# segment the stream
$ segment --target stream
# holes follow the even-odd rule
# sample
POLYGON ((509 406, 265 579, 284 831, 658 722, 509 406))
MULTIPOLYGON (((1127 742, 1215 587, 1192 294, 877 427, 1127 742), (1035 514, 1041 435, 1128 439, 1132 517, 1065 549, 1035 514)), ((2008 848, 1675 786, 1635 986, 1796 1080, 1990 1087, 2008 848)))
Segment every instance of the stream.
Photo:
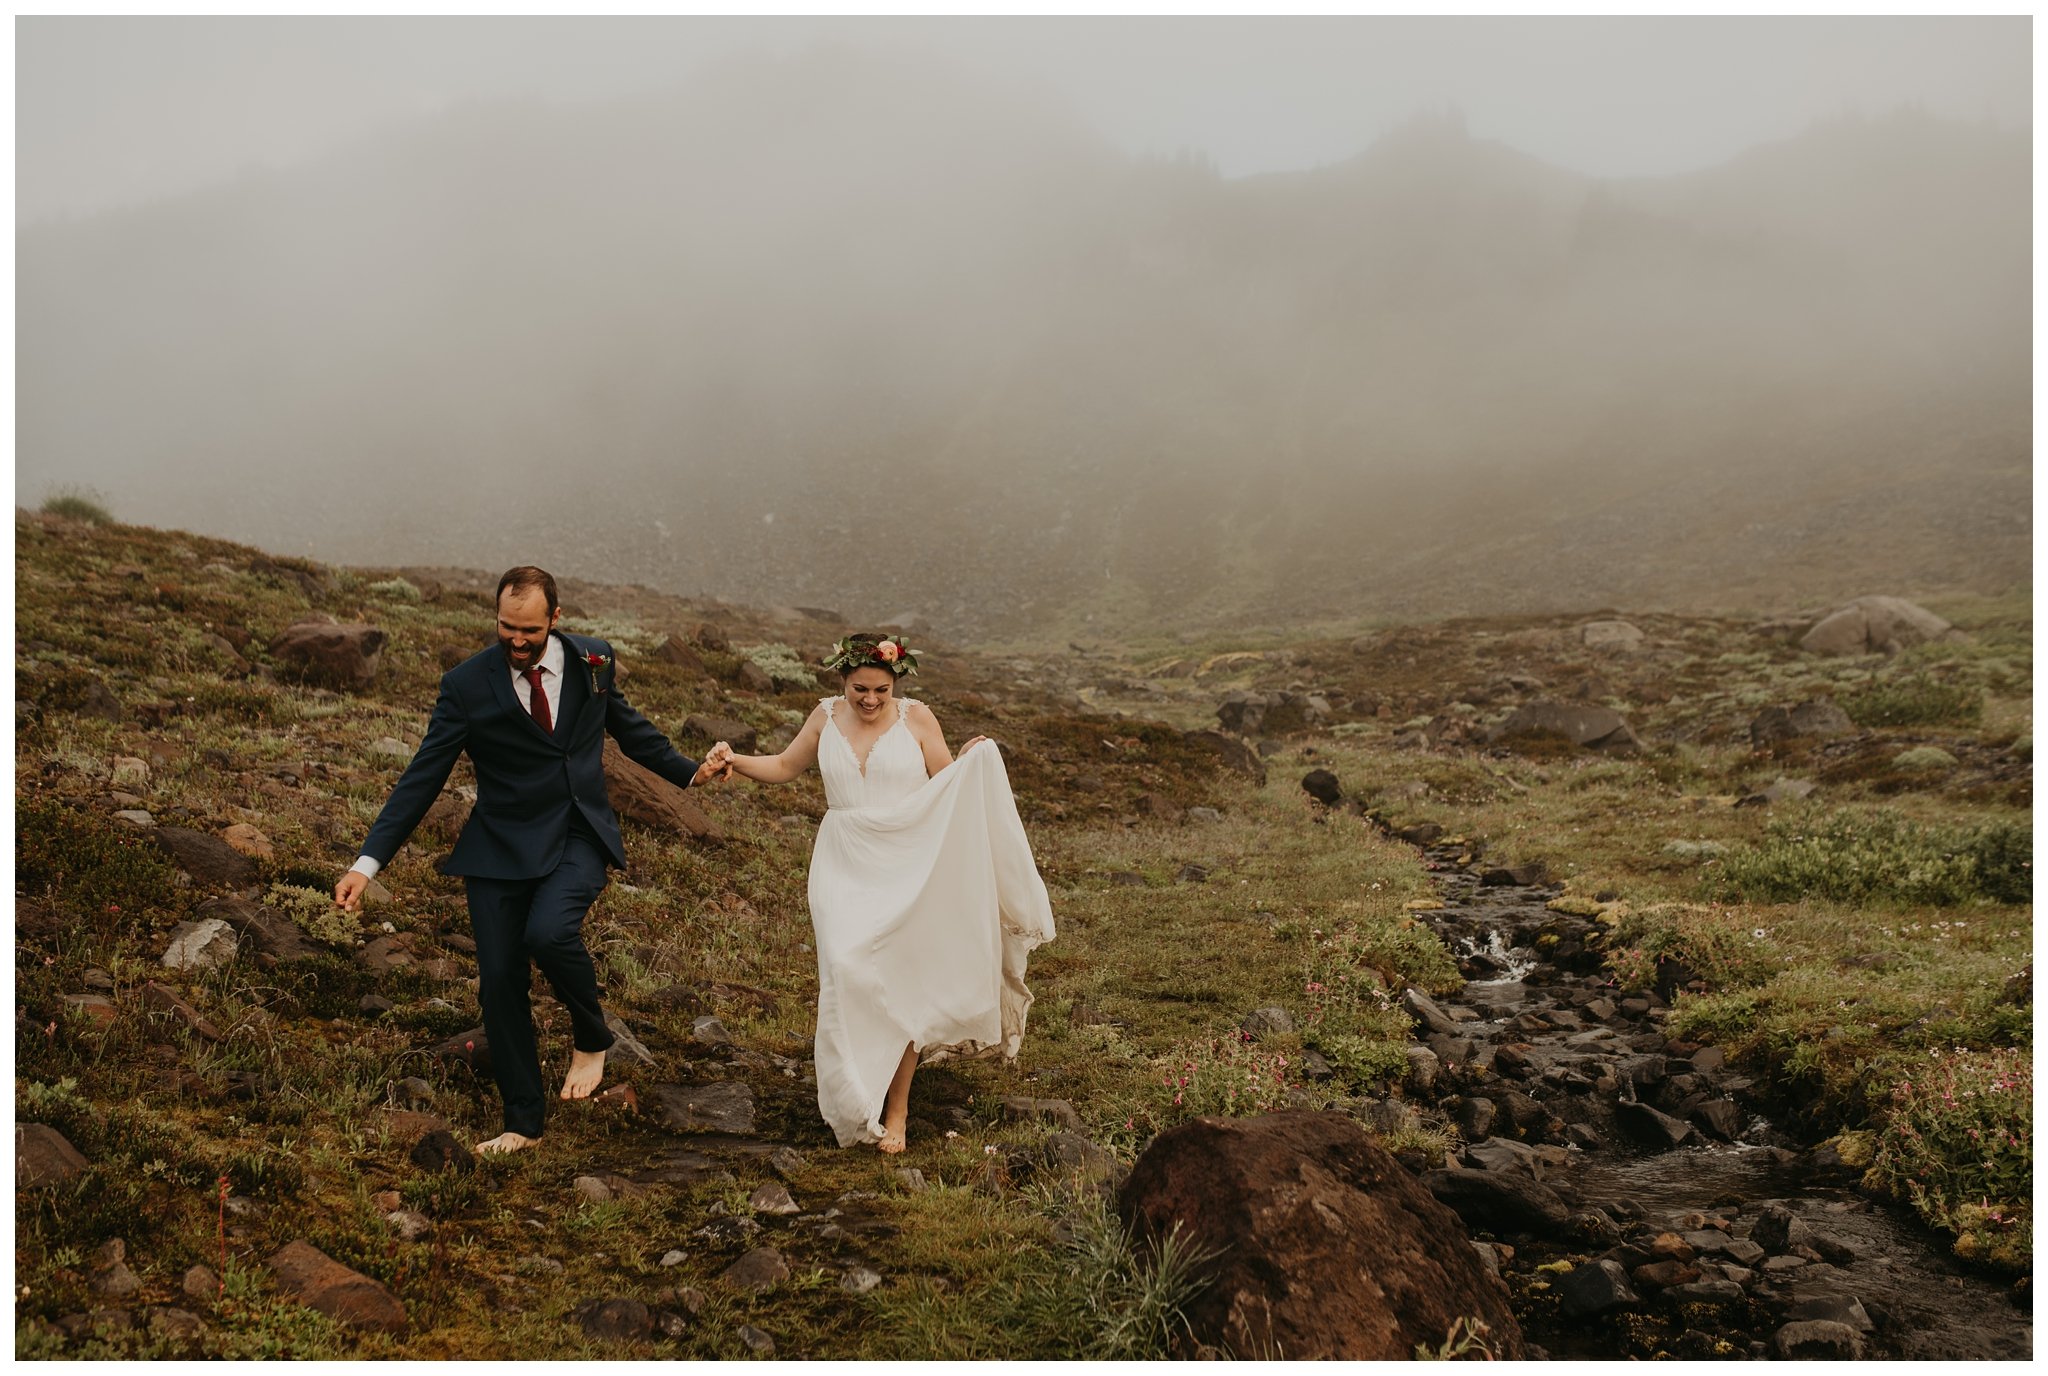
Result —
MULTIPOLYGON (((1625 997, 1605 981, 1589 943, 1595 923, 1546 909, 1560 890, 1467 862, 1454 847, 1425 848, 1447 907, 1417 914, 1435 927, 1468 978, 1461 992, 1435 1001, 1408 996, 1453 1091, 1438 1101, 1466 1136, 1461 1163, 1476 1172, 1535 1177, 1572 1215, 1564 1226, 1532 1227, 1496 1250, 1527 1340, 1552 1358, 1611 1359, 1654 1357, 2029 1360, 2033 1351, 2027 1286, 1958 1263, 1943 1239, 1898 1207, 1861 1196, 1841 1169, 1825 1170, 1759 1110, 1746 1079, 1713 1048, 1678 1042, 1663 1031, 1668 1009, 1656 997, 1625 997)), ((1476 1205, 1467 1223, 1499 1220, 1476 1205)), ((1488 1183, 1454 1170, 1468 1189, 1488 1183)))

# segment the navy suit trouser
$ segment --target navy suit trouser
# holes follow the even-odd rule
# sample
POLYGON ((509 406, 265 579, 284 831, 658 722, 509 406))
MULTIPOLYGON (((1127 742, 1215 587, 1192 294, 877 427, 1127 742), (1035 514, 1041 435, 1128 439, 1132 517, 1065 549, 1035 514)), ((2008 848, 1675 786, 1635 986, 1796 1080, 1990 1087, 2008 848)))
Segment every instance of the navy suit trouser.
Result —
POLYGON ((470 876, 466 881, 467 899, 477 951, 480 1002, 493 1070, 502 1095, 505 1129, 531 1138, 542 1134, 547 1098, 542 1078, 530 1005, 531 966, 538 965, 571 1017, 575 1049, 591 1053, 609 1048, 615 1040, 604 1020, 593 962, 581 936, 584 916, 607 882, 605 854, 594 840, 572 829, 559 866, 544 877, 511 881, 470 876))

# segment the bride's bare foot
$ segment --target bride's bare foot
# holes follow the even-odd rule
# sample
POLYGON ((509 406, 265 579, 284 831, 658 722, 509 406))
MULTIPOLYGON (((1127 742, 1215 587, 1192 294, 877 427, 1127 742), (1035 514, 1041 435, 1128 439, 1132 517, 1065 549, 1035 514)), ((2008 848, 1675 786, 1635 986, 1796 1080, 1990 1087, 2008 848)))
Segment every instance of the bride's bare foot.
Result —
POLYGON ((899 1154, 906 1150, 909 1088, 917 1063, 917 1054, 913 1045, 907 1045, 885 1096, 882 1118, 883 1135, 877 1145, 884 1154, 899 1154))
POLYGON ((907 1123, 903 1121, 891 1122, 885 1119, 883 1136, 878 1141, 878 1149, 884 1154, 899 1154, 905 1152, 907 1145, 907 1123))
POLYGON ((604 1051, 588 1052, 572 1049, 572 1059, 560 1092, 560 1097, 565 1100, 589 1098, 601 1082, 606 1056, 604 1051))
POLYGON ((508 1131, 495 1138, 479 1144, 475 1150, 480 1155, 503 1155, 521 1150, 536 1144, 539 1139, 508 1131))

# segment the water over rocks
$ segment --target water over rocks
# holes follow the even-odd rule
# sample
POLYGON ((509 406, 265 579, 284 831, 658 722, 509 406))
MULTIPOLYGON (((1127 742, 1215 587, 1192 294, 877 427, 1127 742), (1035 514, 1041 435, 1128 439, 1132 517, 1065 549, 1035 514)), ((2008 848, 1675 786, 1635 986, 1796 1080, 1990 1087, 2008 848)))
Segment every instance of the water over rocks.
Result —
POLYGON ((1716 1357, 2023 1359, 2031 1356, 2031 1331, 2008 1286, 1965 1269, 1913 1220, 1841 1187, 1843 1176, 1768 1122, 1748 1080, 1717 1048, 1682 1041, 1667 1032, 1668 998, 1689 972, 1665 970, 1662 991, 1618 990, 1603 970, 1598 905, 1559 900, 1559 890, 1482 863, 1457 843, 1427 850, 1446 903, 1418 911, 1457 957, 1468 982, 1456 995, 1402 994, 1418 1040, 1442 1065, 1431 1090, 1413 1100, 1457 1126, 1465 1142, 1422 1182, 1488 1245, 1507 1284, 1532 1355, 1585 1358, 1716 1357))

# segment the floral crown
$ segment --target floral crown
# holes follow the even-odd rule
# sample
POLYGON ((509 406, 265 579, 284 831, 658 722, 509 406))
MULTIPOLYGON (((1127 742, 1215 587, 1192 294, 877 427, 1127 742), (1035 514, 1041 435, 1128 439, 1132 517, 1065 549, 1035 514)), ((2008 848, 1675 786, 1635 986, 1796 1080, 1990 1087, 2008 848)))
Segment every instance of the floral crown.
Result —
POLYGON ((824 662, 825 669, 847 674, 864 667, 880 667, 899 677, 917 672, 917 652, 909 649, 901 637, 878 637, 857 635, 843 638, 833 648, 824 662))

